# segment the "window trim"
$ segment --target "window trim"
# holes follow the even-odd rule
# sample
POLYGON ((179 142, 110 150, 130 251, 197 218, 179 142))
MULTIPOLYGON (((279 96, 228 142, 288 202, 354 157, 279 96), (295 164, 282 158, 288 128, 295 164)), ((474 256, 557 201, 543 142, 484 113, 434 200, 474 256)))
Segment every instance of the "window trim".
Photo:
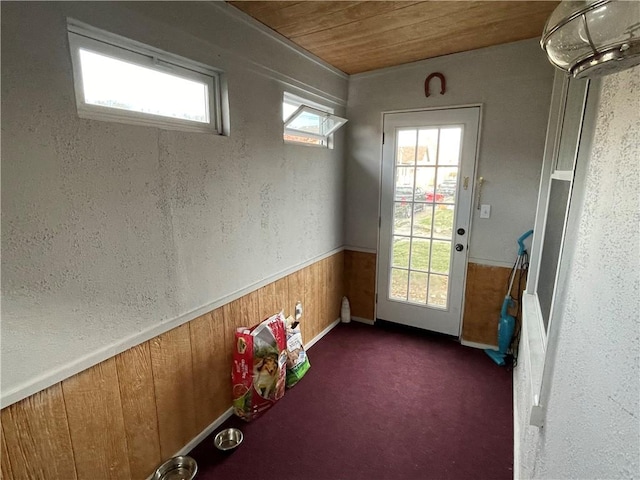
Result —
POLYGON ((557 170, 558 160, 563 130, 566 124, 565 119, 570 78, 564 75, 558 74, 554 80, 554 90, 560 90, 560 97, 556 99, 558 109, 550 114, 549 129, 547 133, 548 137, 545 153, 534 229, 538 234, 532 246, 530 265, 526 293, 534 296, 536 307, 536 316, 539 322, 538 328, 543 342, 543 347, 546 351, 547 338, 553 315, 555 300, 563 254, 568 221, 575 183, 574 179, 577 162, 580 152, 580 143, 586 119, 587 104, 591 81, 587 79, 582 96, 581 117, 579 121, 576 144, 574 149, 572 166, 572 170, 557 170), (569 190, 562 231, 562 237, 559 255, 554 276, 554 287, 546 329, 544 323, 544 318, 538 296, 538 284, 543 253, 552 180, 557 180, 569 182, 569 190))
POLYGON ((582 107, 582 116, 572 171, 556 171, 557 160, 569 79, 563 74, 557 71, 554 82, 538 201, 527 288, 523 297, 521 355, 528 366, 527 376, 531 394, 531 404, 524 406, 529 409, 529 424, 540 428, 544 425, 546 406, 550 393, 550 380, 553 364, 546 359, 555 357, 566 286, 575 252, 570 249, 565 251, 564 244, 574 244, 579 225, 586 186, 585 182, 591 150, 599 100, 600 81, 591 79, 585 89, 582 107), (537 296, 537 286, 546 220, 548 197, 551 179, 566 180, 570 176, 571 186, 562 234, 561 253, 555 273, 555 283, 547 326, 545 331, 539 300, 537 296))
MULTIPOLYGON (((283 140, 285 144, 297 145, 301 146, 333 149, 333 143, 334 133, 347 122, 347 120, 334 114, 334 109, 327 106, 290 93, 285 91, 282 98, 282 104, 287 103, 297 107, 295 111, 286 118, 283 118, 283 140), (345 120, 338 127, 333 129, 328 135, 324 136, 292 129, 287 129, 287 126, 294 118, 298 114, 302 111, 303 107, 319 112, 330 115, 338 119, 345 120), (320 140, 321 144, 315 144, 292 140, 284 138, 286 134, 300 137, 304 137, 317 140, 320 140)), ((281 115, 284 117, 284 110, 281 115)))
POLYGON ((325 140, 347 122, 347 119, 338 116, 328 112, 302 104, 298 108, 284 123, 284 127, 285 133, 298 136, 304 136, 321 140, 325 140), (317 134, 293 128, 289 126, 303 113, 311 113, 324 118, 332 120, 335 122, 334 126, 330 130, 323 134, 317 134))
POLYGON ((223 134, 221 87, 220 71, 200 63, 96 28, 69 18, 67 24, 69 47, 73 69, 74 87, 77 113, 80 118, 154 127, 173 130, 219 134, 223 134), (194 121, 85 103, 81 69, 80 49, 86 50, 164 73, 169 73, 187 79, 205 83, 208 87, 207 109, 209 116, 209 123, 194 121))

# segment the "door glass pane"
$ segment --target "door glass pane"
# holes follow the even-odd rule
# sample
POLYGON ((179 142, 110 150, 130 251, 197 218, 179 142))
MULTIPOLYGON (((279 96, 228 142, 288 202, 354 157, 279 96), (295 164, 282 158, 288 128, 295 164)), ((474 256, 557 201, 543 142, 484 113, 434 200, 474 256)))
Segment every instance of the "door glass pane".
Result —
POLYGON ((415 201, 426 202, 433 203, 435 183, 436 169, 435 167, 418 167, 416 170, 416 178, 415 201))
POLYGON ((427 273, 410 271, 409 294, 407 299, 412 302, 427 304, 427 285, 428 275, 427 273))
POLYGON ((451 251, 451 242, 445 241, 433 241, 431 264, 430 272, 449 274, 451 251))
POLYGON ((417 204, 415 205, 423 207, 421 210, 414 212, 412 231, 412 235, 422 237, 430 237, 432 232, 433 210, 433 205, 423 204, 417 204))
POLYGON ((410 239, 406 237, 394 237, 392 251, 392 264, 394 267, 409 268, 409 253, 410 239))
POLYGON ((417 130, 412 129, 412 130, 398 130, 396 164, 397 165, 414 165, 416 158, 417 130))
POLYGON ((412 201, 414 182, 414 177, 415 167, 397 167, 396 172, 395 187, 396 201, 412 201))
POLYGON ((433 238, 452 239, 455 205, 435 205, 434 219, 433 238))
POLYGON ((434 306, 446 308, 447 307, 448 289, 448 276, 440 275, 435 275, 431 274, 429 280, 428 303, 430 306, 434 306))
POLYGON ((406 270, 397 269, 393 268, 391 272, 391 276, 390 297, 401 300, 407 300, 408 278, 408 271, 406 270))
POLYGON ((438 128, 434 129, 423 129, 418 132, 418 137, 417 165, 431 165, 435 166, 437 158, 438 134, 438 128))
POLYGON ((410 268, 414 270, 419 270, 428 271, 429 267, 430 249, 431 241, 429 240, 418 238, 413 238, 411 248, 411 262, 410 268))
POLYGON ((460 156, 462 131, 462 127, 453 127, 449 128, 444 128, 440 130, 440 139, 438 159, 438 165, 458 165, 460 156))
POLYGON ((411 210, 412 206, 410 203, 402 202, 394 202, 394 209, 393 234, 400 235, 411 235, 411 210))
POLYGON ((455 203, 457 194, 458 176, 458 167, 439 167, 437 173, 437 180, 436 201, 439 202, 455 203))

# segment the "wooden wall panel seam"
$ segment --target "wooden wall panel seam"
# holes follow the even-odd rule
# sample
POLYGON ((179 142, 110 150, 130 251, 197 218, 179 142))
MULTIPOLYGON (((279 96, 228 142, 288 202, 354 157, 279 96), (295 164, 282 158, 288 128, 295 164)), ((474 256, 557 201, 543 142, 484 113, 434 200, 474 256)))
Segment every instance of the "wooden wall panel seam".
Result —
POLYGON ((161 459, 158 428, 157 408, 153 375, 151 369, 150 347, 147 341, 116 356, 116 370, 125 426, 125 438, 127 443, 129 467, 133 477, 147 478, 157 466, 161 459), (131 440, 143 437, 142 446, 131 440), (129 379, 122 373, 132 372, 129 379), (144 369, 145 362, 148 367, 144 369))
MULTIPOLYGON (((497 331, 500 312, 506 291, 510 272, 510 268, 486 265, 469 262, 467 269, 467 281, 465 289, 465 299, 461 339, 470 342, 489 345, 497 345, 497 331)), ((515 290, 518 285, 514 285, 515 290)))
POLYGON ((122 395, 122 390, 119 376, 118 372, 117 363, 115 359, 118 356, 114 357, 114 361, 116 363, 115 367, 115 372, 116 382, 118 389, 118 396, 119 396, 122 409, 122 414, 123 412, 122 418, 125 429, 124 441, 127 453, 127 464, 129 465, 129 469, 131 472, 131 455, 130 451, 128 438, 126 432, 126 424, 124 416, 124 409, 122 395))
POLYGON ((62 382, 63 395, 65 396, 69 427, 74 446, 76 471, 80 479, 113 478, 130 477, 128 453, 123 413, 117 376, 115 357, 114 357, 62 382), (78 445, 89 446, 79 454, 78 445))
POLYGON ((5 437, 4 431, 4 427, 0 423, 0 440, 1 444, 0 459, 0 478, 3 478, 5 480, 10 480, 14 479, 13 470, 11 463, 11 459, 8 453, 8 449, 5 437))
POLYGON ((376 266, 376 261, 377 255, 358 251, 344 250, 344 274, 345 282, 344 289, 348 298, 350 303, 352 316, 360 317, 365 319, 374 320, 375 310, 376 266))
POLYGON ((230 366, 227 365, 227 349, 224 331, 224 322, 223 309, 219 308, 189 323, 190 327, 194 388, 194 397, 196 412, 196 422, 199 430, 206 428, 212 420, 224 413, 231 401, 231 388, 229 380, 230 366))
POLYGON ((162 454, 162 450, 160 442, 160 415, 157 398, 155 380, 155 376, 153 372, 153 359, 151 353, 151 340, 147 341, 149 345, 150 356, 151 374, 152 381, 154 392, 155 415, 156 425, 156 429, 158 433, 158 444, 160 449, 161 463, 164 458, 162 454))
POLYGON ((11 474, 19 478, 54 478, 62 476, 66 478, 76 478, 75 467, 69 465, 65 454, 61 454, 62 450, 68 453, 71 448, 71 442, 67 425, 67 419, 62 402, 62 391, 59 383, 48 389, 25 399, 2 410, 2 427, 7 455, 11 460, 9 465, 5 465, 5 473, 10 468, 11 474), (38 444, 36 432, 48 440, 42 444, 38 444))
POLYGON ((70 429, 68 422, 68 411, 66 401, 64 394, 64 390, 62 386, 62 382, 60 382, 56 385, 59 385, 62 392, 62 403, 65 415, 66 420, 66 429, 69 439, 71 446, 71 452, 73 459, 73 469, 75 474, 75 478, 78 479, 77 466, 76 455, 75 448, 71 434, 70 429))
POLYGON ((189 325, 185 324, 167 332, 152 341, 151 346, 151 361, 154 378, 155 392, 158 410, 160 449, 162 458, 168 458, 173 455, 196 434, 193 389, 193 368, 189 325), (188 345, 188 353, 180 350, 188 345), (179 376, 173 376, 173 371, 179 371, 179 376), (164 410, 173 410, 170 414, 164 410), (185 356, 189 356, 187 360, 183 360, 185 356), (183 387, 189 385, 188 389, 183 387))

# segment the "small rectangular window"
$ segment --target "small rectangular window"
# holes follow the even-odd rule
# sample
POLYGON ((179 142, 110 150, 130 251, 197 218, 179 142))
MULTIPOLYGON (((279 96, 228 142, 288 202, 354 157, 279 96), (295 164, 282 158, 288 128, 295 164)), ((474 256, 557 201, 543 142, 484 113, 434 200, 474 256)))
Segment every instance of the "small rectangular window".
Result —
POLYGON ((329 113, 306 106, 302 104, 285 123, 285 129, 296 133, 299 135, 305 135, 321 139, 325 139, 343 125, 347 120, 329 113))
POLYGON ((348 121, 344 118, 334 115, 331 108, 285 93, 283 97, 283 112, 284 132, 283 137, 286 142, 299 143, 329 147, 332 134, 348 121))
POLYGON ((77 108, 80 117, 101 120, 147 125, 171 129, 217 133, 221 133, 219 73, 214 70, 186 59, 83 25, 69 23, 68 27, 70 48, 73 66, 77 108))

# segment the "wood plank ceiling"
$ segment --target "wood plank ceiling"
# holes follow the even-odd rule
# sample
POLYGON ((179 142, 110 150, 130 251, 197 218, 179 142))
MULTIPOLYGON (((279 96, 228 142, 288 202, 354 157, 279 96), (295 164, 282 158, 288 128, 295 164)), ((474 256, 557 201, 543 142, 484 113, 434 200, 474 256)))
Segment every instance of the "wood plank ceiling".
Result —
POLYGON ((354 74, 444 55, 531 38, 540 37, 547 18, 559 2, 555 1, 230 1, 229 3, 345 73, 354 74))

